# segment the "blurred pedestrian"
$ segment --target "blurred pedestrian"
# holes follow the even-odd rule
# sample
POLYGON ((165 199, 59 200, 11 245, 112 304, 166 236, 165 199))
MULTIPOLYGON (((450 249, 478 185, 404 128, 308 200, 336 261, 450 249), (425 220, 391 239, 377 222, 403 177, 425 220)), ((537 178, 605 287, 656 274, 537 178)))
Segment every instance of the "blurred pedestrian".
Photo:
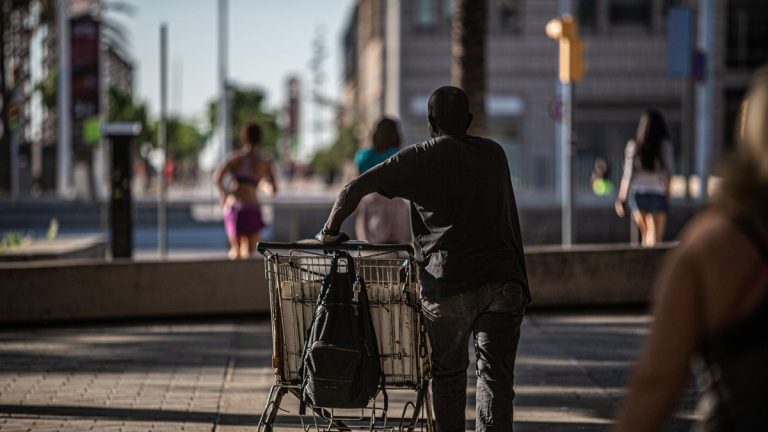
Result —
POLYGON ((650 247, 663 240, 670 197, 670 182, 674 167, 674 156, 667 125, 663 116, 657 109, 649 109, 641 116, 635 138, 628 141, 625 150, 624 170, 618 198, 615 205, 616 212, 621 218, 625 214, 628 197, 633 217, 640 229, 643 246, 650 247))
MULTIPOLYGON (((410 239, 409 212, 409 203, 401 198, 389 199, 377 193, 372 193, 363 198, 357 208, 356 225, 356 235, 358 239, 378 244, 407 243, 410 239)), ((390 118, 384 117, 378 123, 372 135, 372 148, 359 150, 356 155, 355 160, 360 175, 397 153, 400 149, 402 138, 396 121, 390 118)))
POLYGON ((271 187, 273 194, 277 193, 277 188, 272 161, 262 155, 260 149, 262 132, 258 125, 250 123, 243 127, 240 138, 242 145, 240 149, 232 153, 228 158, 216 171, 214 175, 224 208, 224 224, 231 247, 229 254, 230 258, 246 258, 252 255, 260 238, 261 231, 266 225, 263 218, 258 197, 258 188, 262 180, 266 180, 271 187), (225 187, 224 176, 228 174, 231 178, 229 188, 225 187))
POLYGON ((421 301, 431 343, 433 403, 438 432, 465 431, 466 396, 469 338, 474 335, 477 372, 476 431, 513 431, 514 365, 524 311, 530 299, 518 213, 506 156, 501 146, 490 139, 466 135, 472 120, 467 96, 461 89, 446 86, 436 90, 429 99, 428 120, 432 139, 407 147, 346 185, 340 194, 324 227, 317 237, 322 243, 333 243, 344 237, 339 231, 343 221, 354 211, 363 196, 376 192, 390 198, 401 197, 411 201, 411 222, 417 261, 420 265, 422 286, 421 301))
POLYGON ((768 291, 768 68, 757 73, 742 109, 736 154, 726 173, 724 183, 714 197, 712 205, 698 217, 683 234, 681 243, 669 258, 658 282, 653 324, 638 363, 615 432, 658 431, 676 404, 676 400, 687 380, 690 360, 699 360, 695 370, 702 393, 699 413, 703 416, 700 431, 768 431, 768 291))
POLYGON ((591 182, 593 191, 596 195, 603 196, 609 195, 613 192, 614 186, 613 182, 611 180, 611 170, 609 165, 605 159, 601 157, 595 158, 593 170, 591 177, 591 182))

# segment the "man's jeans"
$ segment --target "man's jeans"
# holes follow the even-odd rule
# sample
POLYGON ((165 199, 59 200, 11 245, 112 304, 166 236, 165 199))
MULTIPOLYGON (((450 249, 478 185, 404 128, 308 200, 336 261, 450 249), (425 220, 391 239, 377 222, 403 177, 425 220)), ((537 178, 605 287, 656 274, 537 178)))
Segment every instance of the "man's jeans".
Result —
POLYGON ((484 284, 476 289, 453 296, 422 301, 432 348, 432 382, 433 400, 438 432, 466 431, 465 416, 468 358, 468 344, 470 333, 474 335, 477 374, 476 417, 476 431, 512 431, 514 393, 513 389, 514 367, 522 320, 526 305, 526 299, 519 283, 515 282, 484 284))

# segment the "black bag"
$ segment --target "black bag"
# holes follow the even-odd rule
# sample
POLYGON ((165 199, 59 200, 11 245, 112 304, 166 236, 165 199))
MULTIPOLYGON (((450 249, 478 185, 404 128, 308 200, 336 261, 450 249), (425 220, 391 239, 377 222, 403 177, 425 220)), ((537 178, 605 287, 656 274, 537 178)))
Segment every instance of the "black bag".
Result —
MULTIPOLYGON (((353 259, 344 253, 336 255, 332 260, 330 272, 325 278, 317 302, 317 306, 304 348, 301 371, 302 381, 302 399, 301 414, 305 404, 329 408, 363 408, 377 395, 379 382, 384 387, 377 342, 364 281, 356 274, 353 259), (346 260, 346 272, 340 271, 339 266, 341 260, 346 260)), ((387 398, 384 392, 386 410, 387 398)))

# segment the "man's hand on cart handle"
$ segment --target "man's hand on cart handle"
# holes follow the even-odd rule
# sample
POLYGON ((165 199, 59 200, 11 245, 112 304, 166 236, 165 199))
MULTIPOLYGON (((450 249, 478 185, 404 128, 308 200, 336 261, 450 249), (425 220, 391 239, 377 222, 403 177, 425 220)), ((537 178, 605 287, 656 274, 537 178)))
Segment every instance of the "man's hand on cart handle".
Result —
POLYGON ((349 236, 345 233, 338 230, 331 230, 324 227, 314 238, 325 245, 328 245, 342 243, 350 240, 349 236))

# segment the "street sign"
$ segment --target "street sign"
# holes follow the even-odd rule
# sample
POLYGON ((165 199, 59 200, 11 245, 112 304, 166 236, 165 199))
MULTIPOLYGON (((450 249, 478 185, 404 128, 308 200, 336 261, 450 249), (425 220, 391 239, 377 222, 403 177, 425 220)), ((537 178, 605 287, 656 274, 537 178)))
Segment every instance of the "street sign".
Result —
POLYGON ((550 100, 548 107, 548 113, 551 120, 556 123, 561 123, 563 116, 563 101, 561 97, 555 94, 550 100))

